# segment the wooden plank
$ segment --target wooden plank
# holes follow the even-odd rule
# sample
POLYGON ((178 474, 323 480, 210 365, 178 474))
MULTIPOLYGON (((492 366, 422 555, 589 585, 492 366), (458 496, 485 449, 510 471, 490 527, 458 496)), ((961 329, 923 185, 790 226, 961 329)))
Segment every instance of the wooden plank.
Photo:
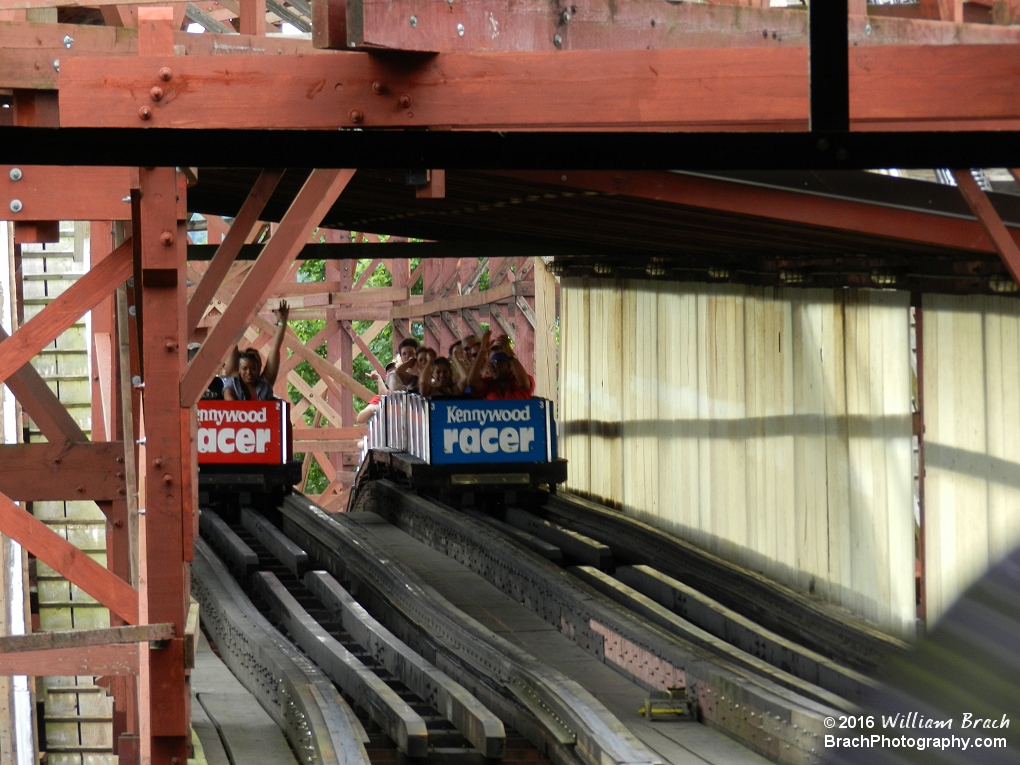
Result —
POLYGON ((43 632, 29 634, 0 637, 0 654, 49 651, 109 645, 162 641, 170 639, 173 635, 173 626, 165 623, 130 626, 119 626, 102 629, 43 632))
POLYGON ((980 188, 969 170, 953 170, 953 174, 960 192, 988 236, 1014 281, 1020 285, 1020 245, 1015 241, 984 191, 980 188))
POLYGON ((0 675, 59 676, 104 676, 137 675, 139 671, 139 649, 137 644, 123 644, 37 651, 9 654, 0 654, 0 675))
POLYGON ((181 406, 191 406, 202 394, 223 359, 253 313, 257 311, 274 285, 290 266, 298 252, 353 176, 354 170, 314 170, 295 198, 272 238, 236 293, 230 305, 211 332, 181 381, 181 406))
POLYGON ((525 61, 517 53, 445 53, 417 67, 359 53, 331 54, 327 71, 322 56, 281 56, 233 60, 229 77, 223 77, 223 58, 195 56, 168 58, 139 56, 136 60, 74 58, 61 67, 60 126, 127 127, 195 127, 336 129, 343 127, 409 127, 443 125, 455 128, 638 127, 717 129, 730 124, 747 129, 806 129, 807 112, 807 59, 805 49, 737 49, 532 52, 525 61), (149 95, 151 75, 138 74, 170 67, 176 76, 164 86, 165 98, 154 104, 149 95), (384 82, 388 92, 381 97, 372 88, 375 82, 384 82), (409 96, 413 108, 399 107, 400 97, 409 96), (150 107, 150 119, 139 119, 141 107, 150 107))
POLYGON ((0 461, 4 467, 0 471, 0 492, 18 501, 61 500, 91 499, 97 501, 107 501, 123 499, 126 493, 124 478, 124 444, 118 440, 105 442, 16 444, 0 446, 0 461))
POLYGON ((337 440, 362 438, 368 431, 364 425, 354 427, 295 427, 292 432, 294 441, 317 440, 337 440))
POLYGON ((128 584, 94 561, 83 552, 0 493, 0 531, 16 541, 41 560, 119 616, 129 624, 138 624, 138 593, 128 584))

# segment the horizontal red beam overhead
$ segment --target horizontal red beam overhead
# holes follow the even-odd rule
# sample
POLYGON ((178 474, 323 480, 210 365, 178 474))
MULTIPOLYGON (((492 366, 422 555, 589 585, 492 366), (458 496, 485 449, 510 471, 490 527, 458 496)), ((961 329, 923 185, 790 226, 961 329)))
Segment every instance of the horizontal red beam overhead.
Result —
POLYGON ((129 239, 96 265, 64 292, 57 297, 38 314, 0 343, 0 381, 4 381, 88 311, 95 307, 132 274, 132 245, 129 239))
MULTIPOLYGON (((455 129, 549 129, 803 130, 807 127, 808 89, 806 48, 729 48, 719 49, 442 54, 425 59, 342 52, 312 56, 240 57, 140 57, 136 59, 79 59, 68 61, 61 74, 60 107, 61 125, 75 127, 291 128, 332 129, 343 127, 443 127, 455 129), (158 102, 150 96, 153 88, 161 89, 158 102)), ((1015 129, 1020 127, 1020 45, 876 46, 850 48, 851 125, 857 129, 1015 129)))
POLYGON ((137 591, 124 581, 92 559, 84 552, 67 541, 5 495, 0 494, 0 532, 8 536, 74 584, 93 597, 129 624, 138 624, 139 600, 137 591))
POLYGON ((125 445, 119 441, 112 442, 15 444, 0 446, 0 462, 3 466, 0 476, 0 492, 17 501, 68 500, 90 499, 98 502, 124 499, 126 494, 123 459, 125 445))
POLYGON ((0 217, 13 221, 60 220, 129 220, 131 216, 130 189, 137 184, 137 171, 129 168, 111 167, 58 167, 17 165, 0 165, 0 217), (14 213, 10 204, 16 199, 20 202, 19 211, 14 213))
MULTIPOLYGON (((565 173, 545 171, 507 171, 493 174, 573 189, 581 189, 682 205, 697 208, 855 232, 946 247, 997 253, 984 230, 977 221, 860 202, 677 173, 651 171, 621 172, 569 171, 565 173)), ((1020 231, 1012 227, 1009 231, 1015 241, 1020 242, 1020 231)))
POLYGON ((91 675, 96 676, 137 675, 139 666, 139 644, 119 644, 76 648, 68 648, 0 654, 0 676, 20 675, 37 676, 74 676, 91 675))
MULTIPOLYGON (((668 3, 657 0, 593 0, 584 3, 559 5, 542 0, 476 0, 444 6, 386 0, 323 0, 315 10, 329 19, 316 18, 312 36, 316 46, 343 49, 358 47, 444 52, 482 51, 681 48, 700 47, 763 47, 802 46, 808 43, 806 8, 758 8, 740 4, 668 3)), ((870 18, 850 15, 849 38, 853 44, 956 43, 1008 43, 1020 41, 1020 29, 986 24, 961 25, 908 19, 870 18)))

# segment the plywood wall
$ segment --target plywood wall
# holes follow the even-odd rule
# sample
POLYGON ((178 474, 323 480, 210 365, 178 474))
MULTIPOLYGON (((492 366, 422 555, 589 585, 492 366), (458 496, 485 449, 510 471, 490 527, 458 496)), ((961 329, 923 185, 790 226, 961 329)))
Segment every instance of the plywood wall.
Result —
POLYGON ((736 286, 564 280, 562 286, 561 445, 569 464, 569 488, 613 504, 729 558, 845 606, 897 634, 913 635, 915 620, 911 454, 911 381, 908 297, 901 292, 781 290, 736 286))
POLYGON ((924 356, 926 495, 926 587, 929 622, 934 621, 971 582, 1020 543, 1020 322, 1020 302, 1016 298, 924 296, 924 356))

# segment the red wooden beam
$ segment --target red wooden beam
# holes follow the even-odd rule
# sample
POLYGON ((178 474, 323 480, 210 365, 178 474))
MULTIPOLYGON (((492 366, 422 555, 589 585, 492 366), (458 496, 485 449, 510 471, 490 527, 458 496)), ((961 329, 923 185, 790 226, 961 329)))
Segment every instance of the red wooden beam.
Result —
POLYGON ((202 316, 233 263, 271 196, 283 174, 281 170, 264 170, 258 178, 210 263, 188 304, 188 326, 189 334, 193 332, 202 316))
MULTIPOLYGON (((806 49, 707 49, 501 53, 451 53, 413 59, 340 52, 317 56, 237 57, 226 64, 221 57, 198 57, 71 60, 61 81, 60 110, 62 126, 127 127, 279 128, 404 127, 442 126, 457 129, 534 129, 805 130, 809 111, 806 49), (155 103, 149 96, 152 87, 161 87, 164 95, 155 103), (171 69, 170 81, 159 81, 160 69, 171 69)), ((1017 129, 1020 125, 1020 46, 960 45, 956 46, 863 46, 850 48, 851 123, 855 129, 1017 129)))
POLYGON ((190 479, 195 459, 189 436, 193 412, 179 403, 179 380, 186 357, 186 226, 178 205, 183 208, 185 192, 179 184, 183 176, 172 168, 139 169, 139 202, 133 228, 140 245, 143 379, 145 445, 139 456, 140 505, 145 507, 144 521, 139 524, 140 573, 145 577, 146 621, 172 623, 175 635, 162 650, 147 652, 141 666, 143 692, 139 705, 141 715, 148 716, 154 765, 186 761, 189 749, 189 688, 183 660, 189 584, 190 529, 194 521, 190 479))
POLYGON ((14 221, 101 220, 130 220, 131 204, 125 200, 134 184, 133 176, 137 173, 128 168, 71 166, 67 167, 1 165, 0 170, 0 209, 5 217, 14 221), (21 203, 17 213, 11 212, 11 202, 16 199, 21 203))
POLYGON ((251 317, 287 270, 313 230, 332 206, 354 174, 355 170, 314 170, 282 219, 275 233, 263 250, 227 309, 209 335, 180 382, 180 404, 189 408, 198 400, 225 356, 236 341, 251 317))
POLYGON ((25 364, 45 346, 69 327, 81 316, 100 302, 132 274, 132 247, 129 239, 88 272, 12 335, 0 343, 0 381, 4 381, 25 364))
POLYGON ((571 126, 604 127, 664 126, 706 129, 736 125, 766 129, 804 129, 807 121, 807 59, 805 49, 704 49, 656 51, 566 51, 558 53, 445 54, 424 61, 378 57, 360 53, 333 53, 314 56, 235 57, 141 57, 134 59, 76 59, 62 67, 60 102, 61 126, 303 128, 451 126, 455 128, 571 126), (149 97, 152 87, 162 87, 163 97, 156 103, 149 97), (172 71, 169 82, 159 80, 160 69, 172 71))
POLYGON ((137 675, 139 670, 139 647, 136 643, 78 648, 67 648, 6 654, 0 654, 0 675, 7 676, 18 675, 41 676, 79 676, 83 675, 104 676, 137 675))
MULTIPOLYGON (((668 172, 601 172, 581 171, 557 172, 505 171, 496 174, 560 187, 596 191, 700 208, 849 231, 946 247, 988 252, 996 252, 978 222, 964 219, 777 189, 766 189, 748 184, 668 172)), ((1015 241, 1020 241, 1020 230, 1011 233, 1015 241)))
POLYGON ((985 193, 978 185, 969 170, 954 170, 953 174, 962 195, 998 252, 1004 264, 1016 283, 1020 285, 1020 249, 1013 235, 1003 222, 985 193))
POLYGON ((90 499, 98 502, 123 499, 126 493, 124 478, 124 444, 118 440, 90 443, 49 443, 15 444, 0 446, 0 492, 17 501, 70 500, 90 499))
POLYGON ((85 553, 70 543, 22 508, 18 506, 7 496, 0 494, 0 531, 15 540, 34 555, 130 624, 138 624, 138 593, 120 578, 94 561, 85 553))

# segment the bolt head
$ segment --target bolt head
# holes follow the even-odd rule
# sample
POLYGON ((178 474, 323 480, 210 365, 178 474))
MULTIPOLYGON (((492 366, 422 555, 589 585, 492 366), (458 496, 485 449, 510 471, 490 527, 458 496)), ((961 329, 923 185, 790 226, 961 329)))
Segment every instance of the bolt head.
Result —
POLYGON ((59 59, 55 59, 52 63, 54 70, 59 73, 60 69, 60 63, 59 59))
POLYGON ((174 234, 169 231, 163 231, 160 236, 160 241, 164 246, 168 246, 172 245, 175 240, 174 234))
POLYGON ((165 82, 171 81, 172 76, 172 70, 168 67, 161 67, 158 73, 159 79, 165 82))
POLYGON ((413 28, 417 26, 418 21, 416 16, 412 15, 409 19, 410 26, 413 28))
MULTIPOLYGON (((128 307, 128 312, 129 316, 133 317, 136 315, 137 311, 136 306, 132 305, 128 307)), ((141 382, 141 378, 138 378, 139 383, 141 382)))
POLYGON ((139 118, 145 121, 150 120, 152 115, 151 109, 147 106, 144 106, 139 109, 138 114, 139 118))
POLYGON ((378 95, 384 94, 387 90, 385 85, 379 81, 373 81, 372 86, 373 92, 378 95))
POLYGON ((462 23, 458 23, 457 27, 457 31, 459 36, 463 37, 465 33, 465 29, 463 24, 462 23))
POLYGON ((11 181, 19 181, 23 176, 22 170, 19 168, 12 168, 9 172, 9 176, 11 181))
POLYGON ((564 10, 561 17, 563 23, 566 23, 570 21, 571 16, 569 11, 565 10, 564 10))
POLYGON ((10 211, 14 213, 20 213, 23 209, 23 202, 19 199, 14 199, 10 201, 9 207, 10 211))
POLYGON ((362 122, 364 117, 363 113, 357 109, 352 109, 349 114, 349 117, 352 122, 357 124, 362 122))
POLYGON ((557 34, 553 38, 553 42, 556 48, 561 48, 562 44, 562 39, 561 35, 557 34))
POLYGON ((411 105, 412 101, 411 97, 405 94, 401 96, 399 100, 399 104, 401 108, 407 108, 411 105))
POLYGON ((162 100, 164 93, 163 89, 158 86, 154 86, 150 91, 150 97, 154 102, 158 102, 162 100))
POLYGON ((69 35, 65 35, 62 40, 63 44, 64 44, 65 48, 69 49, 73 46, 74 42, 74 38, 69 35))

